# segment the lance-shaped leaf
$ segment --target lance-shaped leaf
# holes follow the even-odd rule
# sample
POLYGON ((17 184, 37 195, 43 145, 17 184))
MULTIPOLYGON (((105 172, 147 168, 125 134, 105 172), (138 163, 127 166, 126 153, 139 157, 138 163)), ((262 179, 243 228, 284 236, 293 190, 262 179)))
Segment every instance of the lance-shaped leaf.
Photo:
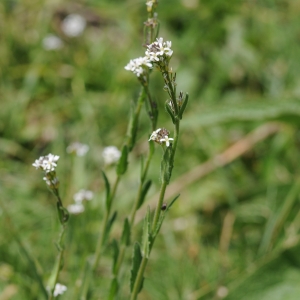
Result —
POLYGON ((146 216, 144 220, 143 230, 142 245, 142 256, 148 258, 149 258, 150 251, 151 247, 151 242, 150 223, 150 208, 148 205, 146 216))
POLYGON ((176 120, 174 114, 174 113, 171 107, 170 108, 169 100, 167 100, 165 104, 165 109, 170 116, 172 120, 173 124, 177 123, 176 122, 176 120))
POLYGON ((117 214, 117 212, 115 211, 112 216, 109 220, 105 229, 104 236, 105 234, 104 241, 106 241, 109 235, 109 233, 114 222, 116 218, 117 214))
POLYGON ((118 282, 116 278, 113 278, 113 281, 112 279, 109 293, 108 300, 114 300, 116 297, 118 289, 118 282))
POLYGON ((117 175, 122 175, 126 172, 127 168, 128 160, 127 162, 128 154, 128 148, 125 144, 122 149, 122 152, 121 157, 118 163, 117 168, 117 175))
MULTIPOLYGON (((141 264, 142 258, 140 246, 136 241, 134 248, 132 260, 132 265, 130 283, 130 291, 132 292, 137 275, 141 264)), ((141 284, 140 289, 141 291, 142 285, 142 284, 141 284)))
POLYGON ((102 171, 102 175, 105 183, 106 195, 106 201, 105 199, 106 209, 109 210, 110 210, 111 201, 110 196, 110 185, 107 177, 104 171, 102 171))
POLYGON ((112 245, 113 261, 113 266, 112 271, 113 269, 113 274, 115 274, 115 270, 117 262, 117 261, 119 254, 119 247, 118 242, 114 239, 113 239, 112 243, 111 247, 112 245))
POLYGON ((128 218, 126 218, 124 222, 123 230, 121 239, 121 243, 127 246, 130 244, 130 237, 131 231, 130 224, 128 220, 128 218))
POLYGON ((186 92, 186 95, 181 107, 179 111, 179 118, 182 119, 182 117, 188 103, 189 96, 186 92))
POLYGON ((155 230, 153 234, 153 237, 155 237, 159 232, 163 222, 166 215, 166 214, 171 207, 178 198, 180 195, 179 193, 170 203, 167 207, 161 214, 155 230))
POLYGON ((168 146, 170 147, 167 147, 162 158, 161 165, 161 178, 162 182, 166 182, 168 184, 170 180, 172 171, 172 167, 170 159, 171 156, 172 146, 168 146))
POLYGON ((127 144, 130 151, 131 151, 134 146, 136 138, 138 126, 137 127, 138 119, 138 115, 139 115, 136 111, 136 107, 137 107, 135 103, 132 103, 130 115, 130 118, 127 133, 127 144))
POLYGON ((137 209, 139 209, 144 202, 144 201, 146 197, 147 193, 149 190, 151 186, 152 182, 153 181, 149 180, 143 185, 142 190, 138 204, 137 209))

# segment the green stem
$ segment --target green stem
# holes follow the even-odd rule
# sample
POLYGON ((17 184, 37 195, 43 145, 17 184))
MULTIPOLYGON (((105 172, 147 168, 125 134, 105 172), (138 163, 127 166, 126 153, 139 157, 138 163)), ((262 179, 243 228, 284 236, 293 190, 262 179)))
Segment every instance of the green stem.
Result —
POLYGON ((57 243, 58 248, 59 252, 54 269, 51 280, 51 292, 49 295, 49 296, 48 300, 52 300, 53 298, 53 293, 56 285, 60 270, 61 270, 63 255, 64 254, 63 239, 65 232, 66 228, 66 224, 62 224, 61 232, 60 232, 57 243))
POLYGON ((137 298, 138 292, 139 294, 141 283, 142 285, 143 275, 149 258, 143 257, 141 264, 139 268, 139 269, 134 285, 133 290, 131 294, 130 300, 136 300, 137 298))
POLYGON ((157 204, 153 221, 152 226, 152 233, 154 233, 157 226, 161 212, 161 207, 163 203, 165 193, 167 185, 167 183, 166 182, 162 182, 160 193, 159 199, 157 204))

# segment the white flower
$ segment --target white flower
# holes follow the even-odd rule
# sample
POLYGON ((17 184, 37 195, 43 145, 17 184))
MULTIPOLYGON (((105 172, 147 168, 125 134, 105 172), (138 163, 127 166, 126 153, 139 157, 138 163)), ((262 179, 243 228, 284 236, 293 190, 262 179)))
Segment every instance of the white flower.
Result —
POLYGON ((160 128, 156 130, 152 132, 152 133, 148 141, 153 140, 155 140, 153 141, 157 140, 158 134, 161 130, 161 128, 160 128))
POLYGON ((119 151, 117 147, 113 146, 107 146, 109 147, 105 147, 102 153, 103 158, 106 165, 108 165, 117 162, 121 156, 121 152, 119 151))
POLYGON ((84 207, 81 203, 74 203, 76 204, 72 204, 67 207, 67 211, 68 210, 70 214, 79 214, 83 212, 84 212, 85 208, 84 207))
POLYGON ((63 47, 63 43, 61 39, 55 35, 51 34, 47 34, 49 35, 45 36, 42 42, 43 48, 46 50, 57 50, 62 48, 63 47))
POLYGON ((70 37, 75 37, 81 35, 84 30, 86 26, 86 21, 81 15, 75 14, 70 14, 62 21, 61 28, 62 30, 65 34, 66 35, 70 37))
POLYGON ((60 156, 54 155, 50 153, 46 156, 42 156, 38 159, 32 164, 36 169, 40 169, 39 168, 45 171, 46 171, 46 173, 54 171, 57 165, 56 162, 58 161, 59 157, 60 156))
POLYGON ((77 142, 74 142, 67 147, 66 151, 69 153, 74 153, 78 156, 83 156, 89 151, 89 147, 88 145, 77 142))
POLYGON ((55 288, 53 294, 54 297, 58 297, 56 296, 63 294, 67 289, 67 287, 59 283, 56 283, 55 288))
POLYGON ((85 190, 83 189, 81 190, 75 194, 74 194, 73 198, 74 200, 77 204, 81 203, 85 200, 92 200, 92 199, 94 195, 92 191, 88 190, 85 190))
POLYGON ((44 171, 49 172, 54 171, 57 165, 56 162, 58 161, 59 157, 60 156, 54 155, 50 153, 49 155, 44 158, 42 166, 44 170, 44 171))
POLYGON ((124 68, 129 71, 131 71, 136 75, 139 77, 144 72, 144 68, 149 67, 147 68, 152 68, 152 65, 150 59, 147 57, 141 57, 131 60, 130 61, 124 68))
POLYGON ((165 42, 164 43, 163 38, 157 38, 157 40, 151 44, 147 46, 147 49, 145 53, 146 57, 151 61, 149 62, 159 62, 159 61, 164 59, 164 56, 172 56, 173 52, 171 49, 172 44, 171 41, 167 41, 165 42))
POLYGON ((165 142, 167 147, 169 147, 170 143, 171 140, 175 140, 173 138, 169 138, 168 136, 163 137, 165 138, 160 139, 160 142, 165 142))

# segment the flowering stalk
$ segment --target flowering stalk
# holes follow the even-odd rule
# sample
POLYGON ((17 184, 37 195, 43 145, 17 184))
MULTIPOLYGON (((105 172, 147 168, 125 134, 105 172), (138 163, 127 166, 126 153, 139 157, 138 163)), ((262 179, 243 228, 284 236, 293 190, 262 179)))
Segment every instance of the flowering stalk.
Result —
POLYGON ((49 188, 55 196, 57 201, 57 207, 58 217, 61 224, 61 231, 57 243, 57 247, 59 252, 57 257, 56 262, 49 280, 49 288, 50 290, 48 299, 51 300, 54 295, 58 277, 63 265, 63 254, 64 252, 63 239, 69 217, 69 214, 66 208, 64 208, 62 201, 59 194, 59 181, 56 175, 56 171, 57 163, 59 156, 50 153, 46 156, 42 156, 33 163, 33 166, 44 171, 45 177, 43 178, 49 188))
POLYGON ((164 42, 161 37, 147 47, 146 56, 152 64, 157 67, 162 74, 165 84, 164 88, 168 93, 170 98, 167 102, 165 107, 174 125, 174 138, 169 138, 169 131, 163 128, 153 131, 149 139, 163 146, 163 155, 161 165, 161 184, 160 193, 153 220, 151 225, 150 214, 149 209, 145 219, 143 234, 142 252, 138 244, 135 245, 131 283, 131 300, 135 300, 142 287, 143 277, 154 242, 162 224, 166 212, 177 198, 174 199, 168 207, 164 207, 163 203, 167 186, 170 182, 178 143, 180 122, 188 101, 188 94, 183 101, 183 93, 180 91, 178 99, 176 96, 176 74, 173 75, 172 70, 169 66, 169 62, 173 53, 171 49, 171 42, 164 42))

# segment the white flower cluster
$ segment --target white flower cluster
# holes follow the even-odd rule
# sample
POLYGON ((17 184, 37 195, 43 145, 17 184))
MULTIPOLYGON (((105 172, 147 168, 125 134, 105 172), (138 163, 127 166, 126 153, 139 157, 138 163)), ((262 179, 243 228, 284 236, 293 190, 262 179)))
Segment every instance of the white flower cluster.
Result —
POLYGON ((59 157, 60 156, 54 155, 50 153, 51 154, 45 155, 47 156, 42 156, 38 159, 32 164, 37 169, 41 169, 45 171, 47 173, 54 171, 57 165, 56 162, 58 161, 59 157))
POLYGON ((83 201, 91 201, 94 195, 92 191, 83 189, 81 190, 75 194, 74 194, 73 198, 75 203, 68 206, 67 208, 70 214, 79 214, 83 212, 84 212, 85 208, 84 209, 83 201))
POLYGON ((152 68, 152 65, 150 61, 147 57, 141 57, 131 60, 130 61, 125 67, 126 70, 131 71, 139 77, 144 72, 144 68, 147 67, 152 68))
POLYGON ((170 141, 171 141, 175 140, 173 138, 169 138, 169 131, 164 128, 160 128, 156 130, 154 130, 149 139, 149 141, 152 140, 160 144, 165 143, 168 148, 170 145, 170 141))
POLYGON ((121 156, 121 152, 119 151, 117 147, 113 146, 107 146, 109 147, 105 147, 102 153, 102 154, 104 161, 105 164, 108 165, 112 164, 118 161, 121 156))
POLYGON ((53 294, 54 297, 58 297, 56 296, 61 295, 67 290, 67 287, 66 286, 59 283, 56 283, 55 288, 53 294))
POLYGON ((67 147, 66 151, 69 153, 73 153, 80 157, 80 156, 84 156, 89 150, 89 146, 85 144, 83 144, 79 142, 74 142, 67 147))
POLYGON ((170 58, 172 56, 173 52, 171 48, 172 44, 170 40, 165 42, 164 43, 163 38, 157 38, 157 40, 151 44, 147 46, 147 49, 145 53, 145 57, 141 57, 131 60, 130 61, 125 67, 126 70, 131 71, 138 77, 140 77, 144 72, 147 68, 151 68, 153 67, 153 63, 157 63, 158 64, 163 61, 170 58))

